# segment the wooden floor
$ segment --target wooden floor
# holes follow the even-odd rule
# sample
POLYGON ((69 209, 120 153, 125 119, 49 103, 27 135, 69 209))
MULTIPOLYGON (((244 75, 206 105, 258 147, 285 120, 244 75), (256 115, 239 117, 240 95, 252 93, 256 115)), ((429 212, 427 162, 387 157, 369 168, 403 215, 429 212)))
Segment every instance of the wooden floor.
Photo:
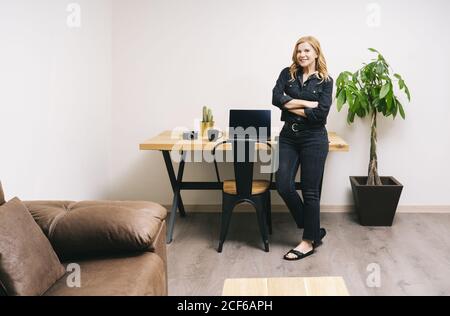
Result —
POLYGON ((342 276, 351 295, 450 295, 450 214, 397 213, 393 227, 363 227, 358 224, 353 213, 322 213, 320 225, 328 230, 322 246, 317 249, 315 254, 300 261, 286 261, 282 259, 283 254, 296 245, 301 237, 302 230, 297 229, 288 213, 273 213, 273 234, 270 239, 270 253, 263 252, 255 213, 233 213, 229 234, 222 253, 216 253, 220 223, 220 213, 191 213, 185 218, 177 217, 173 241, 167 248, 168 254, 169 295, 192 295, 221 296, 224 280, 228 278, 297 277, 342 276))

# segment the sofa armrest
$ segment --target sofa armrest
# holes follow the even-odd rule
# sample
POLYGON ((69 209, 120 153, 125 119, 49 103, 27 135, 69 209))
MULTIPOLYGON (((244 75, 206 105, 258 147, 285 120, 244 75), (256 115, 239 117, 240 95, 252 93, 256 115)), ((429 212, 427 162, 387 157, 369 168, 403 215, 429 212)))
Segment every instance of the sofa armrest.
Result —
POLYGON ((49 239, 55 251, 62 260, 77 258, 109 255, 119 253, 147 251, 155 251, 156 246, 155 242, 167 215, 167 210, 157 203, 136 201, 125 202, 111 201, 86 201, 82 202, 60 201, 30 201, 25 203, 33 217, 49 239))

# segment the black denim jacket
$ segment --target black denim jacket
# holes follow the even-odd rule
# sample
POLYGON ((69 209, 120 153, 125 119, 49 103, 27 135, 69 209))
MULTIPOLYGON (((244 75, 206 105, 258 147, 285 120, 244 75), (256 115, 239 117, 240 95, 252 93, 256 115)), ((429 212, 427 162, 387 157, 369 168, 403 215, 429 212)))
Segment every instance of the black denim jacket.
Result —
POLYGON ((296 122, 306 129, 311 128, 317 128, 325 126, 330 108, 332 103, 333 80, 330 76, 328 80, 321 81, 316 74, 312 75, 303 83, 302 80, 303 75, 301 67, 297 73, 297 78, 293 81, 290 76, 289 68, 285 68, 281 72, 273 91, 272 103, 282 110, 281 120, 291 123, 296 122), (304 109, 306 117, 296 115, 288 111, 284 105, 293 99, 300 99, 310 101, 319 101, 318 107, 313 109, 309 108, 304 109))

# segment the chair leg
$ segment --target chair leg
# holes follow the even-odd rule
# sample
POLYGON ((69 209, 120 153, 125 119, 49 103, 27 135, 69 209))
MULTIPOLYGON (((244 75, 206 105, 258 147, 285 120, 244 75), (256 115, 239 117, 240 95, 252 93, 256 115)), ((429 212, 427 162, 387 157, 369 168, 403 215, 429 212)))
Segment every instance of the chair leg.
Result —
POLYGON ((256 198, 252 198, 255 203, 256 212, 261 235, 264 245, 264 250, 269 253, 269 245, 267 228, 266 219, 266 214, 265 210, 266 204, 267 203, 263 197, 260 197, 256 198))
POLYGON ((270 191, 267 192, 267 197, 266 202, 267 202, 266 206, 267 222, 270 236, 271 234, 272 236, 272 226, 271 209, 271 196, 270 191))
POLYGON ((228 231, 231 218, 232 212, 233 211, 235 202, 233 198, 223 193, 222 210, 221 227, 219 244, 217 252, 221 253, 222 252, 223 244, 226 238, 227 233, 228 231))

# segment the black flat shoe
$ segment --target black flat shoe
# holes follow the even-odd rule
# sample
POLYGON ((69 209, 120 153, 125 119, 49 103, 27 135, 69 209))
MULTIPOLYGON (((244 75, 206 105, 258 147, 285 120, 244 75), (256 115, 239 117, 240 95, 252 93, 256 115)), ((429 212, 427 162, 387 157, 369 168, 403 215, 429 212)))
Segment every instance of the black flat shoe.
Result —
POLYGON ((321 244, 322 246, 322 239, 326 236, 326 232, 325 228, 320 228, 320 239, 316 241, 313 242, 312 245, 313 243, 313 248, 316 248, 320 246, 321 244))
POLYGON ((293 249, 292 249, 287 253, 285 254, 283 258, 284 260, 293 261, 302 259, 313 254, 314 252, 314 247, 313 249, 306 253, 303 253, 297 250, 293 249), (296 256, 294 257, 290 257, 287 255, 292 254, 296 256))

